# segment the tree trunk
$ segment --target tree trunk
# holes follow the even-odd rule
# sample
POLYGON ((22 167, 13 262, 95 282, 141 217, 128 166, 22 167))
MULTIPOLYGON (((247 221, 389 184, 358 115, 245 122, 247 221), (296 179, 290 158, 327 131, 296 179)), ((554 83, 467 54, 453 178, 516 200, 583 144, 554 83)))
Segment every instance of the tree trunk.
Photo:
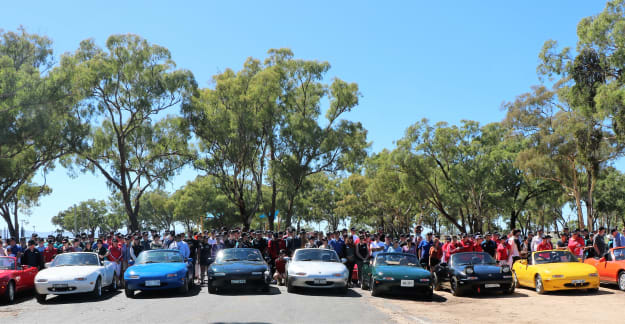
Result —
POLYGON ((291 220, 293 212, 294 201, 295 197, 290 197, 288 201, 288 204, 286 216, 284 218, 284 228, 286 229, 290 227, 291 227, 291 220))
POLYGON ((578 220, 578 226, 580 229, 584 227, 584 221, 582 209, 581 204, 581 195, 577 189, 575 187, 574 191, 574 195, 577 212, 578 220))
POLYGON ((132 205, 132 201, 129 190, 122 189, 122 195, 124 202, 124 206, 130 222, 130 230, 134 232, 135 231, 139 231, 139 226, 137 214, 135 213, 133 208, 132 205))

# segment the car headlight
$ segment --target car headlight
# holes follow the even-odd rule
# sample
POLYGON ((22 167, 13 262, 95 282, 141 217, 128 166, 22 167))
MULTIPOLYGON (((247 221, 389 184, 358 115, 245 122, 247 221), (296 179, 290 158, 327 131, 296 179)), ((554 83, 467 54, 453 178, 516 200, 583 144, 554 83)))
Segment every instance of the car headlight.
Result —
POLYGON ((468 274, 472 274, 474 273, 474 269, 470 267, 467 267, 465 270, 466 273, 468 274))
POLYGON ((225 276, 226 274, 222 272, 216 272, 212 275, 215 276, 225 276))
POLYGON ((255 275, 261 275, 264 273, 262 272, 253 272, 250 274, 255 275))
POLYGON ((175 273, 170 273, 169 275, 168 273, 166 277, 169 278, 174 278, 178 275, 175 273))
POLYGON ((138 275, 130 275, 129 278, 132 279, 138 279, 141 277, 138 275))
POLYGON ((40 283, 44 283, 48 282, 48 280, 46 279, 41 278, 43 279, 37 279, 36 282, 40 283))
POLYGON ((421 282, 428 282, 431 280, 428 278, 423 278, 418 280, 421 282))
POLYGON ((380 276, 383 276, 384 275, 383 272, 378 272, 379 277, 380 276))
POLYGON ((552 278, 564 278, 564 275, 552 275, 552 278))
POLYGON ((78 277, 73 279, 76 281, 84 281, 87 279, 84 277, 78 277))
POLYGON ((467 280, 476 280, 479 278, 474 276, 473 277, 469 276, 471 277, 467 277, 467 280))
POLYGON ((392 277, 384 277, 381 279, 386 280, 388 280, 391 281, 395 279, 392 277))
POLYGON ((592 273, 588 275, 591 277, 598 277, 598 273, 592 273))
POLYGON ((510 268, 508 266, 504 266, 503 268, 502 266, 502 271, 503 273, 507 273, 510 272, 510 268))
POLYGON ((333 276, 336 277, 341 277, 344 275, 341 273, 334 273, 333 276))

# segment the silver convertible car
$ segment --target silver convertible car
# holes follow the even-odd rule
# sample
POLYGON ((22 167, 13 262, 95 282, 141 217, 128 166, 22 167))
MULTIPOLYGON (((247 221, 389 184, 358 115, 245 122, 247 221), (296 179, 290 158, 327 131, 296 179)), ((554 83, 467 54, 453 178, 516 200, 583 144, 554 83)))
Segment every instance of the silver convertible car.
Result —
POLYGON ((343 293, 347 293, 348 289, 348 272, 346 267, 339 258, 335 250, 312 248, 296 250, 292 259, 288 259, 286 270, 287 280, 286 278, 287 292, 293 292, 297 288, 303 288, 338 289, 343 293))

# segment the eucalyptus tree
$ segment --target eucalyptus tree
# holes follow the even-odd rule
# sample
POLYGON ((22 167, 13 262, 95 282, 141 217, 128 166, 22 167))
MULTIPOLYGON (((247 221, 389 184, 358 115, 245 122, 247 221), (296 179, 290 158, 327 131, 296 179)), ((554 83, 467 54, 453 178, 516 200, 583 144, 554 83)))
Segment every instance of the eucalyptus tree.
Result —
POLYGON ((141 198, 148 189, 163 185, 181 169, 192 156, 189 145, 190 135, 183 118, 167 114, 187 100, 195 90, 196 86, 192 73, 182 69, 177 69, 169 51, 164 47, 152 44, 137 35, 112 35, 107 40, 105 49, 98 47, 93 40, 84 40, 77 51, 62 58, 61 65, 72 77, 75 91, 84 97, 79 106, 85 107, 89 112, 91 130, 82 143, 73 148, 76 154, 73 160, 64 161, 68 165, 77 165, 81 171, 103 174, 111 191, 120 193, 129 222, 131 231, 139 230, 139 215, 141 198))

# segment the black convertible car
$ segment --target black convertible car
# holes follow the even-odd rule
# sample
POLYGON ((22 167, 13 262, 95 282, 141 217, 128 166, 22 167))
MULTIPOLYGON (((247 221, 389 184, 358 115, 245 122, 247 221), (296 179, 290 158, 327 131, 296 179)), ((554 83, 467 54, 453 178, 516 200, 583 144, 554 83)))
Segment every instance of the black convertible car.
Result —
POLYGON ((258 250, 250 248, 234 248, 222 250, 218 253, 215 260, 211 265, 208 271, 208 289, 209 293, 215 293, 219 290, 235 290, 252 289, 261 290, 265 292, 269 291, 271 281, 269 267, 258 250))
POLYGON ((436 266, 434 270, 435 290, 440 290, 442 286, 448 284, 451 291, 454 296, 460 296, 468 292, 497 291, 501 291, 507 294, 512 294, 515 288, 512 277, 511 269, 508 265, 498 266, 495 261, 489 254, 482 252, 466 252, 464 253, 456 253, 451 256, 449 264, 443 263, 436 266))

